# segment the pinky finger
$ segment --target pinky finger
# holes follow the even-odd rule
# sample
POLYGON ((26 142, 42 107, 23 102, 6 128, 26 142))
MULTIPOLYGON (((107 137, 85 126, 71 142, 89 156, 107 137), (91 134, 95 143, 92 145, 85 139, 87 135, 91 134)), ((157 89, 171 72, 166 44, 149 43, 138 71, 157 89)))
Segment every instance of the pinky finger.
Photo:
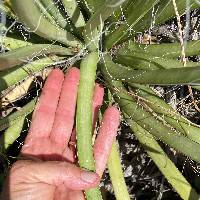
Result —
POLYGON ((105 112, 103 118, 99 133, 94 145, 94 156, 96 163, 96 173, 101 177, 106 166, 107 160, 110 153, 113 142, 115 139, 117 134, 117 130, 119 125, 120 118, 120 114, 117 108, 115 107, 109 107, 105 112))

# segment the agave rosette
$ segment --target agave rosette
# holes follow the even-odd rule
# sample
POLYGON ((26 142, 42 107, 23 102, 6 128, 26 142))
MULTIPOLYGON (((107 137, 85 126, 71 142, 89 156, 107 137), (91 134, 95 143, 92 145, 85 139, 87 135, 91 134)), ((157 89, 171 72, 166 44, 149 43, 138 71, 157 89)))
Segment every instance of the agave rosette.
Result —
MULTIPOLYGON (((160 140, 196 162, 200 162, 200 127, 193 123, 177 112, 159 97, 155 93, 149 86, 154 85, 190 85, 199 91, 200 77, 200 63, 188 61, 186 67, 177 59, 181 56, 180 42, 160 44, 140 44, 134 41, 137 33, 152 29, 152 15, 154 26, 162 24, 175 17, 174 6, 172 0, 97 0, 83 0, 79 1, 73 0, 5 0, 0 7, 1 13, 6 15, 6 19, 1 18, 1 38, 2 52, 0 56, 0 87, 2 95, 10 88, 29 77, 28 70, 33 74, 50 67, 60 65, 64 70, 75 63, 82 68, 85 63, 90 63, 90 68, 83 69, 81 74, 93 80, 96 76, 96 71, 100 74, 113 97, 105 100, 115 101, 119 106, 124 118, 128 123, 136 136, 152 159, 169 182, 183 199, 195 198, 200 199, 198 195, 174 164, 168 157, 157 141, 160 140)), ((24 121, 34 108, 36 100, 34 98, 18 111, 0 119, 0 129, 5 131, 1 137, 2 151, 6 151, 19 136, 23 129, 24 121)), ((116 144, 114 144, 108 163, 109 171, 117 199, 130 199, 124 181, 116 144)), ((185 52, 186 56, 200 55, 200 41, 187 41, 185 52)), ((176 5, 180 16, 186 12, 186 5, 184 0, 176 0, 176 5)), ((98 188, 86 193, 88 199, 102 199, 98 188)), ((78 148, 80 165, 94 171, 94 166, 86 166, 81 154, 83 150, 78 148)), ((199 3, 195 0, 190 0, 189 10, 199 9, 199 3)), ((91 151, 87 158, 93 160, 91 151)), ((82 136, 78 136, 78 140, 83 140, 82 136)))

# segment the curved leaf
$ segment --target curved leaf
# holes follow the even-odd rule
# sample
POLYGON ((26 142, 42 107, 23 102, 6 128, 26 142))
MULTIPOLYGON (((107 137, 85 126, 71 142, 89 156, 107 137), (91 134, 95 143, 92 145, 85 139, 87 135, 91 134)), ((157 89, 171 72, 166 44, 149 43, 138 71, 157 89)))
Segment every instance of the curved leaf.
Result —
POLYGON ((91 32, 95 30, 94 29, 101 25, 118 7, 126 1, 127 0, 107 0, 91 17, 87 23, 85 27, 85 35, 90 35, 91 32))
MULTIPOLYGON (((155 56, 172 58, 176 58, 180 56, 181 54, 181 50, 180 43, 170 43, 156 44, 152 44, 148 45, 135 43, 134 42, 130 42, 122 48, 120 49, 119 54, 123 54, 135 52, 140 52, 144 54, 147 54, 155 56)), ((196 40, 198 41, 189 41, 188 40, 187 45, 185 50, 186 56, 190 56, 199 55, 200 53, 200 40, 196 40)))
POLYGON ((59 1, 55 2, 52 0, 40 0, 46 10, 46 13, 47 11, 60 26, 61 28, 65 29, 68 24, 68 23, 66 19, 66 18, 63 17, 58 8, 56 4, 59 3, 57 2, 59 1))
MULTIPOLYGON (((117 54, 117 55, 114 61, 128 67, 130 67, 134 69, 145 69, 149 70, 160 69, 182 68, 184 68, 183 63, 180 62, 180 61, 173 59, 166 58, 155 56, 150 55, 146 53, 133 52, 131 53, 127 53, 123 55, 117 54)), ((187 67, 200 67, 200 63, 198 62, 187 62, 187 67)))
POLYGON ((192 159, 198 162, 200 161, 200 144, 194 142, 181 134, 174 131, 171 127, 167 125, 167 123, 162 121, 158 119, 157 118, 153 112, 151 112, 144 104, 142 108, 141 105, 139 107, 137 100, 135 100, 127 93, 122 84, 118 81, 113 81, 110 77, 105 66, 103 64, 101 67, 102 72, 115 99, 118 103, 122 111, 123 112, 128 115, 128 117, 134 121, 151 134, 156 137, 156 138, 161 140, 175 149, 190 157, 192 159))
POLYGON ((108 163, 108 168, 110 177, 112 182, 112 184, 114 191, 116 199, 117 200, 130 200, 129 194, 127 190, 121 165, 120 155, 117 146, 117 142, 114 142, 112 146, 112 147, 108 160, 107 165, 108 163))
POLYGON ((33 111, 37 101, 36 97, 35 99, 32 100, 18 111, 15 112, 3 118, 0 118, 0 131, 1 131, 9 127, 10 126, 14 125, 16 122, 25 116, 27 116, 29 114, 33 111))
POLYGON ((77 28, 84 27, 85 25, 85 21, 82 13, 79 8, 77 3, 76 0, 62 0, 62 2, 68 15, 71 19, 71 20, 77 28))
POLYGON ((5 70, 1 72, 0 70, 0 92, 17 83, 22 80, 23 80, 31 74, 35 72, 39 71, 48 66, 54 63, 55 62, 51 59, 47 57, 48 58, 43 58, 32 62, 22 66, 18 66, 11 69, 5 70))
POLYGON ((174 85, 179 84, 183 85, 186 84, 195 85, 199 85, 200 83, 200 67, 196 67, 174 68, 169 69, 147 70, 135 70, 130 68, 115 64, 108 56, 104 56, 106 68, 110 76, 113 80, 119 80, 127 82, 155 85, 174 85))
POLYGON ((137 1, 134 1, 134 6, 132 7, 132 11, 130 16, 128 16, 125 23, 121 25, 118 29, 106 36, 105 42, 105 46, 108 50, 109 49, 118 42, 124 37, 128 34, 131 34, 132 28, 139 20, 143 18, 146 13, 160 0, 147 0, 143 1, 139 0, 135 0, 137 1))
POLYGON ((25 0, 27 1, 21 0, 11 0, 12 6, 12 7, 21 21, 28 27, 30 32, 34 32, 40 36, 48 39, 58 41, 68 46, 76 47, 81 48, 82 46, 81 42, 76 39, 72 34, 50 23, 44 16, 34 2, 34 0, 25 0))
MULTIPOLYGON (((172 18, 175 17, 175 14, 172 0, 160 0, 158 4, 155 6, 154 10, 151 9, 144 17, 144 18, 139 21, 133 28, 135 32, 140 32, 148 29, 151 28, 152 22, 153 20, 154 25, 158 25, 163 23, 172 18)), ((183 15, 186 11, 186 1, 184 0, 176 0, 177 7, 179 14, 179 15, 183 15)), ((191 0, 187 2, 190 4, 190 10, 196 9, 200 7, 199 6, 196 1, 197 0, 191 0)))
POLYGON ((14 67, 15 66, 23 63, 27 63, 40 56, 48 55, 48 54, 67 55, 73 55, 74 53, 72 49, 65 48, 57 45, 43 44, 36 44, 32 45, 23 47, 4 53, 0 54, 0 70, 3 70, 14 67))
POLYGON ((27 118, 25 117, 26 116, 22 117, 13 124, 12 126, 8 127, 8 128, 0 137, 0 145, 2 149, 1 151, 5 152, 9 147, 9 146, 13 144, 15 140, 19 137, 23 129, 25 119, 27 118))
POLYGON ((168 104, 166 102, 156 95, 154 91, 147 86, 143 85, 135 84, 130 83, 129 85, 133 88, 134 88, 135 93, 138 97, 138 101, 144 102, 147 105, 157 114, 165 121, 173 127, 178 131, 195 142, 199 143, 200 145, 200 126, 197 125, 191 122, 187 119, 185 118, 181 115, 168 104))
POLYGON ((154 162, 165 177, 167 180, 177 192, 183 200, 184 199, 194 199, 199 200, 200 198, 200 197, 195 190, 195 189, 192 188, 190 184, 185 178, 182 174, 177 168, 173 162, 169 159, 167 155, 160 146, 157 141, 153 138, 151 134, 150 134, 143 128, 135 122, 132 120, 124 113, 128 123, 136 136, 146 151, 154 162))

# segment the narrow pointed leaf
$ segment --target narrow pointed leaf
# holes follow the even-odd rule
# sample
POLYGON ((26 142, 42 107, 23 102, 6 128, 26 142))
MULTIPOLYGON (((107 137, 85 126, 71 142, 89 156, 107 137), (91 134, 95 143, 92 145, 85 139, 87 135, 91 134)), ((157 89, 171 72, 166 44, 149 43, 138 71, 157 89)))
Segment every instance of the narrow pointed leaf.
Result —
POLYGON ((108 167, 109 173, 112 183, 112 184, 114 191, 116 199, 117 200, 130 200, 129 194, 127 190, 121 165, 120 155, 118 151, 117 144, 117 142, 114 142, 112 146, 112 148, 111 152, 109 156, 108 163, 108 167))
POLYGON ((3 70, 5 71, 0 71, 0 92, 1 92, 11 86, 14 85, 22 80, 23 80, 31 74, 41 70, 48 66, 53 64, 54 62, 53 60, 47 57, 48 58, 44 58, 37 60, 34 61, 25 65, 15 67, 11 69, 3 70))
MULTIPOLYGON (((146 54, 138 52, 130 52, 132 53, 127 53, 123 55, 117 54, 115 61, 116 62, 125 66, 130 67, 134 69, 144 69, 148 70, 163 69, 180 68, 184 68, 183 63, 182 63, 178 60, 162 57, 154 56, 151 55, 146 53, 146 54)), ((198 62, 187 62, 187 67, 200 67, 200 63, 198 62)))
POLYGON ((174 130, 171 126, 167 125, 167 123, 156 116, 154 112, 146 105, 145 104, 139 105, 138 104, 137 100, 134 100, 132 96, 130 96, 119 81, 115 81, 110 77, 105 65, 101 65, 101 70, 111 91, 113 94, 116 101, 119 105, 122 111, 126 113, 129 117, 129 118, 133 120, 143 128, 153 135, 156 138, 161 140, 165 143, 169 145, 178 151, 181 152, 192 159, 198 162, 200 161, 200 144, 194 142, 188 138, 174 130))
POLYGON ((124 1, 124 2, 121 6, 117 8, 109 18, 108 21, 111 26, 109 26, 109 31, 111 32, 115 30, 115 24, 119 22, 121 17, 122 17, 122 13, 124 14, 133 2, 132 0, 126 0, 128 1, 124 1))
POLYGON ((26 116, 24 116, 22 117, 13 124, 12 126, 8 127, 8 129, 1 135, 0 140, 1 151, 4 152, 8 149, 10 145, 12 145, 15 141, 20 135, 23 129, 24 123, 26 119, 26 116))
POLYGON ((48 12, 46 8, 41 1, 35 1, 35 3, 39 9, 42 14, 46 17, 51 24, 56 25, 57 25, 55 20, 52 15, 48 12))
MULTIPOLYGON (((156 25, 159 25, 166 22, 166 21, 175 17, 175 14, 172 0, 162 0, 154 7, 154 11, 152 8, 144 17, 144 18, 139 21, 133 28, 135 32, 141 32, 149 29, 152 25, 153 22, 155 26, 156 25)), ((177 7, 179 14, 179 15, 183 15, 186 11, 186 1, 184 0, 176 0, 177 7)), ((191 0, 187 2, 190 4, 190 10, 197 9, 199 8, 199 6, 196 0, 191 0)))
POLYGON ((182 174, 177 168, 160 146, 157 141, 153 138, 151 134, 150 134, 144 129, 142 127, 132 120, 124 113, 128 123, 136 136, 148 154, 168 181, 177 192, 183 200, 184 199, 190 199, 190 198, 198 200, 200 199, 200 197, 195 190, 196 189, 193 189, 189 183, 182 174))
MULTIPOLYGON (((119 54, 124 54, 137 51, 138 52, 140 52, 144 54, 149 54, 149 55, 162 57, 175 58, 179 57, 181 54, 181 50, 180 43, 172 43, 154 44, 147 45, 143 44, 139 44, 132 42, 130 42, 120 50, 119 54)), ((200 53, 200 40, 196 40, 198 41, 189 41, 188 40, 187 45, 185 50, 186 56, 190 56, 199 55, 200 53)))
POLYGON ((143 1, 139 0, 136 0, 135 3, 134 7, 133 7, 131 15, 127 18, 125 23, 112 33, 111 33, 106 37, 105 42, 105 46, 108 50, 109 49, 119 41, 122 39, 131 32, 132 28, 139 20, 143 18, 146 13, 160 0, 147 0, 143 1))
POLYGON ((168 104, 166 102, 156 95, 154 91, 147 86, 143 85, 135 84, 130 83, 129 85, 133 88, 134 88, 135 94, 137 94, 139 102, 140 101, 142 101, 152 109, 157 114, 165 121, 173 127, 178 131, 195 142, 199 143, 200 145, 200 126, 197 125, 191 122, 187 119, 185 118, 181 115, 168 104))
POLYGON ((58 41, 68 46, 76 47, 81 48, 82 46, 81 42, 77 39, 70 33, 50 23, 42 14, 37 6, 34 2, 34 0, 25 0, 27 1, 21 0, 11 0, 12 6, 20 21, 25 24, 28 28, 30 32, 34 32, 40 36, 46 38, 50 40, 58 41))
POLYGON ((65 48, 57 45, 43 44, 34 44, 36 45, 32 45, 19 48, 2 54, 0 54, 0 70, 3 70, 14 67, 15 66, 23 63, 27 63, 34 60, 34 58, 36 58, 40 56, 48 55, 48 54, 67 55, 72 55, 74 54, 72 49, 65 48))
POLYGON ((36 98, 32 100, 18 111, 15 112, 3 118, 0 118, 0 131, 4 130, 9 127, 13 125, 19 120, 25 116, 26 116, 32 112, 33 111, 36 104, 37 99, 36 98))
POLYGON ((71 19, 71 20, 77 28, 84 27, 85 25, 85 21, 82 13, 79 8, 77 3, 76 0, 62 0, 62 2, 68 15, 71 19))
POLYGON ((88 35, 96 28, 102 24, 118 7, 126 1, 127 0, 106 0, 104 4, 92 15, 90 19, 87 23, 85 27, 85 34, 88 35))
POLYGON ((32 43, 24 41, 24 40, 17 39, 12 37, 4 36, 0 35, 0 40, 2 43, 2 45, 5 49, 10 50, 16 49, 22 47, 31 45, 32 43))
POLYGON ((58 8, 56 4, 59 3, 57 2, 59 1, 55 2, 52 0, 40 0, 44 7, 45 7, 46 11, 47 12, 48 12, 59 25, 61 28, 65 29, 68 24, 66 18, 63 17, 58 8))
MULTIPOLYGON (((63 29, 68 31, 69 32, 70 32, 78 38, 81 38, 81 35, 76 28, 70 17, 67 13, 64 12, 63 8, 60 7, 64 6, 60 3, 62 2, 51 0, 41 0, 41 1, 44 6, 46 10, 53 18, 56 23, 56 25, 58 25, 63 29)), ((70 3, 72 3, 71 1, 70 3)))
POLYGON ((113 80, 119 80, 127 82, 155 85, 174 85, 179 84, 184 85, 188 84, 195 85, 199 85, 200 83, 200 67, 195 67, 175 68, 169 69, 147 70, 135 70, 130 68, 115 64, 108 56, 105 56, 106 68, 110 76, 113 80))

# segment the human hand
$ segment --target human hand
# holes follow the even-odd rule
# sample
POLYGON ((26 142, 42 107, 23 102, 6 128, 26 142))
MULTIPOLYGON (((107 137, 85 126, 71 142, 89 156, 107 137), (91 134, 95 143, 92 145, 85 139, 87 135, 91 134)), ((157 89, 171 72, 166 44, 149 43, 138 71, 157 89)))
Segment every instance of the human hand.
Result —
MULTIPOLYGON (((29 132, 21 151, 21 155, 24 159, 18 161, 12 166, 5 183, 2 195, 2 199, 9 200, 63 200, 84 200, 84 195, 82 190, 89 189, 98 185, 106 164, 107 159, 114 139, 115 139, 119 122, 119 112, 115 107, 111 107, 106 110, 104 115, 99 133, 94 145, 94 156, 96 163, 96 173, 86 171, 75 166, 76 160, 75 145, 75 133, 74 122, 78 84, 79 83, 80 73, 77 68, 70 68, 64 79, 64 74, 58 69, 53 70, 46 81, 40 98, 33 115, 29 132)), ((97 84, 94 89, 93 104, 93 122, 96 121, 98 110, 102 103, 103 99, 103 88, 97 84)))

